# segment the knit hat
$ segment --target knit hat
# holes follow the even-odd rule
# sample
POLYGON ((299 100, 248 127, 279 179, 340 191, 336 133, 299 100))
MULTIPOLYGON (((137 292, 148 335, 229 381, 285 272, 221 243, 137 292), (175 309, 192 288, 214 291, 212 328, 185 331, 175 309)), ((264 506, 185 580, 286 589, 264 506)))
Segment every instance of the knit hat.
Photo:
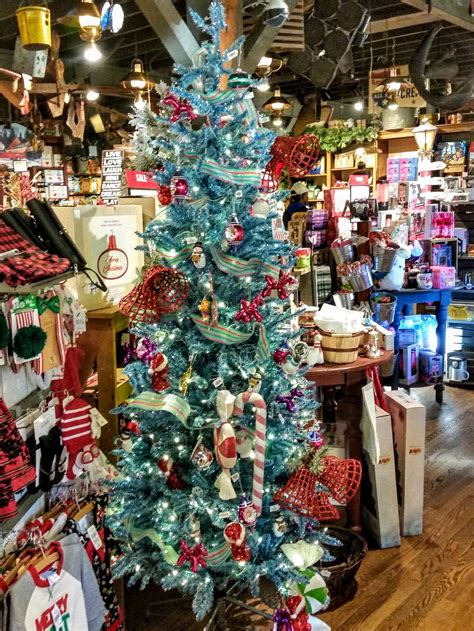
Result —
POLYGON ((68 452, 68 465, 66 475, 68 479, 74 479, 75 475, 73 469, 74 464, 78 455, 84 447, 91 445, 94 441, 91 429, 91 406, 85 401, 79 398, 75 398, 66 405, 60 422, 60 426, 64 445, 68 452))
POLYGON ((307 187, 305 183, 303 182, 296 182, 292 187, 293 192, 298 195, 302 195, 307 193, 309 192, 307 187))

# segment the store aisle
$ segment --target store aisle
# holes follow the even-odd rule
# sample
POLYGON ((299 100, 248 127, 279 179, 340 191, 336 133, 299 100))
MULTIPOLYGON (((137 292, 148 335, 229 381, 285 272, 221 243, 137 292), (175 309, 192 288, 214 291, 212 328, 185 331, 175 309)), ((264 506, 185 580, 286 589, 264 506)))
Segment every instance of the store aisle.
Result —
MULTIPOLYGON (((320 616, 336 631, 467 631, 473 628, 474 612, 474 556, 472 550, 472 534, 474 530, 474 476, 472 464, 474 453, 474 392, 447 387, 444 405, 440 408, 434 401, 432 389, 414 390, 412 394, 427 406, 427 452, 425 491, 425 526, 423 536, 403 539, 401 548, 370 551, 359 573, 359 590, 354 600, 337 610, 320 616)), ((189 603, 176 602, 160 606, 159 602, 169 597, 154 586, 144 591, 134 589, 126 591, 127 631, 201 631, 202 625, 195 622, 189 603), (144 619, 145 612, 151 601, 158 601, 150 620, 144 619)), ((253 618, 253 628, 249 619, 246 627, 242 616, 235 616, 242 628, 270 629, 271 625, 253 618)))

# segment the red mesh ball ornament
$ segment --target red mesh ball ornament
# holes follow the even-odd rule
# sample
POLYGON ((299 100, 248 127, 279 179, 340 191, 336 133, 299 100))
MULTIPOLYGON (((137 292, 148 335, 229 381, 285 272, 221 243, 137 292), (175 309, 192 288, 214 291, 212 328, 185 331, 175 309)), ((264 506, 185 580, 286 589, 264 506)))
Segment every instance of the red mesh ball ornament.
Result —
POLYGON ((291 177, 302 177, 308 175, 315 166, 320 152, 319 139, 314 135, 308 134, 294 139, 294 144, 289 154, 286 166, 291 177))
POLYGON ((277 137, 272 146, 271 151, 273 158, 269 164, 273 164, 273 170, 275 170, 277 165, 282 165, 278 175, 281 175, 282 168, 285 167, 291 177, 302 177, 310 173, 316 164, 320 150, 318 138, 314 135, 309 134, 299 137, 277 137))
POLYGON ((189 293, 189 284, 184 274, 176 269, 159 266, 153 266, 147 270, 142 282, 133 288, 131 292, 122 298, 119 304, 119 310, 132 321, 153 323, 159 321, 162 315, 176 312, 187 300, 189 293))

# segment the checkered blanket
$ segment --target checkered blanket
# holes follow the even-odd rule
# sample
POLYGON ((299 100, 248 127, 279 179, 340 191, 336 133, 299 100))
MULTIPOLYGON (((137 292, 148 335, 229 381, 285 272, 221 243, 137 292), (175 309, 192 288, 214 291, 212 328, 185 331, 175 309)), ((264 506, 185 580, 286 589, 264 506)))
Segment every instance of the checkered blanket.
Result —
POLYGON ((67 259, 44 252, 26 240, 3 221, 0 216, 0 254, 16 249, 20 251, 18 255, 9 257, 0 261, 0 281, 12 287, 35 282, 63 273, 71 267, 71 262, 67 259))

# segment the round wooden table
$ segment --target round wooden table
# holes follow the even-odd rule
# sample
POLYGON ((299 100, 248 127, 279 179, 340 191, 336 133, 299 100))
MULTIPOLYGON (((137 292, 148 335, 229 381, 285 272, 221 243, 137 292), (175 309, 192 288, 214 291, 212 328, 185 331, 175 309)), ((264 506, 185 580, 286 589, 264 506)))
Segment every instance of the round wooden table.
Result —
MULTIPOLYGON (((355 362, 348 364, 341 364, 325 363, 314 367, 307 372, 305 378, 313 382, 322 389, 322 420, 326 423, 332 423, 337 422, 337 417, 346 422, 345 439, 346 452, 349 457, 361 460, 362 454, 362 446, 360 426, 363 410, 362 388, 367 382, 367 370, 380 366, 393 360, 393 351, 385 351, 377 358, 369 358, 361 355, 355 362), (337 403, 335 398, 336 390, 340 385, 344 387, 341 400, 337 403)), ((347 511, 348 525, 355 530, 361 531, 360 500, 360 488, 356 495, 347 505, 347 511)))

